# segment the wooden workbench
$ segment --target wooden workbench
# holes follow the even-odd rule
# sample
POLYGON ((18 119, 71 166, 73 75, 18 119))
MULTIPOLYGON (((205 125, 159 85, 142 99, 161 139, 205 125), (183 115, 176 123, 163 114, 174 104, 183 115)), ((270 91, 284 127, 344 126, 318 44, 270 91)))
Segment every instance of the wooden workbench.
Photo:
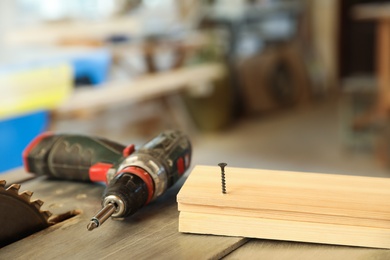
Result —
POLYGON ((163 196, 131 217, 123 220, 108 220, 104 225, 93 231, 87 231, 86 227, 90 219, 100 208, 100 198, 105 186, 94 184, 49 180, 42 178, 29 179, 30 176, 21 169, 0 175, 0 179, 7 179, 7 184, 22 183, 21 191, 26 190, 34 191, 33 198, 38 198, 44 201, 43 210, 49 210, 55 214, 61 214, 75 209, 79 214, 22 240, 0 249, 0 259, 150 259, 215 259, 219 258, 234 259, 360 259, 390 259, 390 251, 386 250, 363 248, 273 241, 232 237, 185 234, 178 232, 178 219, 179 213, 177 209, 176 195, 185 180, 184 178, 163 196))

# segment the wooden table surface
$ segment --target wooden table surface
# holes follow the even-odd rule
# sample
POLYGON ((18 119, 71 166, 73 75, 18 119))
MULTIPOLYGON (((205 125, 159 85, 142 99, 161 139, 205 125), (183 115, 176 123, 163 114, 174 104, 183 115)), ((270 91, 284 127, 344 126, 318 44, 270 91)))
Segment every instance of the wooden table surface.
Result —
POLYGON ((20 191, 29 190, 34 192, 33 199, 39 198, 44 201, 43 210, 49 210, 55 214, 62 214, 69 211, 78 210, 79 214, 69 219, 54 225, 44 230, 5 247, 0 250, 0 259, 117 259, 121 258, 126 259, 216 259, 224 257, 228 259, 352 259, 390 259, 390 250, 301 243, 206 235, 184 234, 178 232, 178 214, 176 196, 185 179, 185 177, 165 194, 165 195, 127 219, 121 220, 108 220, 104 225, 92 231, 87 231, 86 227, 90 219, 100 208, 100 199, 104 189, 103 185, 53 180, 48 180, 42 177, 33 179, 21 169, 4 174, 0 175, 0 179, 5 179, 8 185, 15 183, 22 183, 20 191))

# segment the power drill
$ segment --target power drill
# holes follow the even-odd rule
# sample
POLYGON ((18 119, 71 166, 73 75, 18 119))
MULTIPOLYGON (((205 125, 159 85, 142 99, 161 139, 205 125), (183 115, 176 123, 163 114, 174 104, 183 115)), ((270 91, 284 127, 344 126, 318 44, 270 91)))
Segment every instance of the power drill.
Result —
POLYGON ((170 130, 163 132, 135 151, 135 145, 124 146, 106 139, 79 135, 44 133, 36 137, 25 149, 23 153, 23 160, 26 171, 39 175, 44 175, 60 179, 99 182, 106 182, 107 186, 104 192, 102 200, 102 208, 91 220, 87 228, 93 230, 105 222, 109 217, 120 218, 130 216, 142 207, 160 196, 180 178, 189 167, 192 153, 191 143, 186 135, 179 131, 170 130))

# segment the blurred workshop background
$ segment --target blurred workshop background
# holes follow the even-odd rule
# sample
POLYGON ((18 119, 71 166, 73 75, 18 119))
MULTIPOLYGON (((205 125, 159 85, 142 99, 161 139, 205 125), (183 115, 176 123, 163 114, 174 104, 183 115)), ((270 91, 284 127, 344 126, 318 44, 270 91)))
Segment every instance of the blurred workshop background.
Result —
POLYGON ((86 0, 1 0, 0 5, 0 172, 6 172, 22 165, 21 153, 28 143, 41 132, 49 131, 95 135, 119 142, 140 145, 164 129, 171 128, 181 129, 190 135, 194 146, 193 164, 217 165, 221 161, 227 162, 229 166, 379 176, 390 176, 389 162, 390 134, 389 122, 390 62, 390 1, 343 0, 86 0))

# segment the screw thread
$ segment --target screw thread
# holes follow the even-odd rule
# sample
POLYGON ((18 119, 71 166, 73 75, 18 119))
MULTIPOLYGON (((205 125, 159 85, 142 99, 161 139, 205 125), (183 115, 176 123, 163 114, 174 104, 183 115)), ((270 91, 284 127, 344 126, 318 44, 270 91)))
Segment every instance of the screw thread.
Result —
POLYGON ((226 187, 225 174, 223 170, 221 173, 222 187, 222 193, 225 194, 226 194, 226 187))
POLYGON ((227 164, 225 163, 219 163, 218 166, 220 166, 221 170, 221 176, 222 192, 224 194, 226 194, 226 186, 225 173, 224 169, 227 164))

